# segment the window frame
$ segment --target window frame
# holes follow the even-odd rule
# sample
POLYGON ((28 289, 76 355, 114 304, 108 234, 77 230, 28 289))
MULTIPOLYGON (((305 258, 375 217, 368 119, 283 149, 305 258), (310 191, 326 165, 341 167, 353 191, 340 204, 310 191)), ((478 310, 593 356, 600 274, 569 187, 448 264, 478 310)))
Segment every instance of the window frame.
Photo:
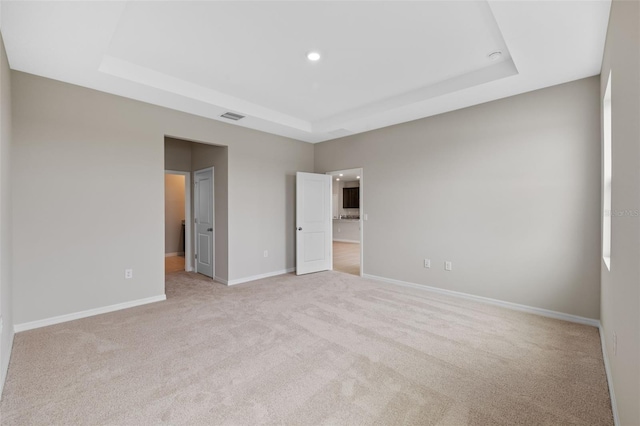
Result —
POLYGON ((610 70, 607 82, 605 93, 602 101, 603 123, 603 171, 602 175, 603 183, 603 208, 602 239, 602 258, 608 270, 611 271, 611 253, 612 209, 612 101, 611 96, 612 74, 610 70))

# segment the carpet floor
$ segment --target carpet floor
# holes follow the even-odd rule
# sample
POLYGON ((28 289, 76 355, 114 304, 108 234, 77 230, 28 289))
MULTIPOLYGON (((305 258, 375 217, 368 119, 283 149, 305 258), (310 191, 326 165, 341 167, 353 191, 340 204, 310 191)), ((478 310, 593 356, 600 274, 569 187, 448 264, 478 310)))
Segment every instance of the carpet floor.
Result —
POLYGON ((179 272, 167 276, 167 301, 24 332, 17 334, 0 412, 2 425, 67 424, 71 425, 214 424, 238 425, 259 424, 315 424, 526 425, 612 425, 613 421, 598 332, 595 328, 541 317, 418 290, 379 283, 332 271, 304 276, 284 275, 228 288, 195 274, 179 272))

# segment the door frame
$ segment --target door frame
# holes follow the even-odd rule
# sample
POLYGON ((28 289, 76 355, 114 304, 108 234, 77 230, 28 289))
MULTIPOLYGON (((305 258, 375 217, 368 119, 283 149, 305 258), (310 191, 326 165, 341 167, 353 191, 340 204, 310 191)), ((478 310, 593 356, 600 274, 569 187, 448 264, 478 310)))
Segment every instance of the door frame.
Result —
MULTIPOLYGON (((360 276, 364 277, 364 223, 367 219, 367 215, 364 212, 364 167, 356 167, 352 168, 326 172, 325 174, 335 176, 339 176, 340 173, 356 173, 360 176, 359 183, 360 187, 359 194, 360 226, 359 228, 360 240, 360 276)), ((332 177, 332 185, 333 187, 334 181, 332 177)), ((333 241, 333 233, 332 235, 332 243, 333 241)), ((333 255, 333 249, 332 251, 332 257, 333 255)), ((332 215, 333 212, 329 213, 332 215)))
POLYGON ((180 175, 185 177, 185 207, 184 205, 185 213, 185 271, 189 272, 193 270, 193 260, 191 238, 191 221, 192 223, 191 214, 191 173, 182 171, 170 170, 165 170, 165 175, 180 175))
MULTIPOLYGON (((212 247, 211 251, 212 261, 212 280, 215 280, 216 274, 215 249, 216 243, 215 207, 215 171, 213 166, 193 171, 194 178, 192 188, 194 192, 194 211, 191 218, 192 224, 193 241, 196 242, 196 229, 195 218, 196 220, 195 207, 197 204, 197 191, 195 191, 195 177, 197 173, 211 170, 212 182, 212 192, 211 196, 212 208, 212 220, 213 224, 212 239, 212 247)), ((197 273, 197 261, 194 259, 197 254, 197 244, 194 244, 193 262, 194 266, 193 271, 197 273)))

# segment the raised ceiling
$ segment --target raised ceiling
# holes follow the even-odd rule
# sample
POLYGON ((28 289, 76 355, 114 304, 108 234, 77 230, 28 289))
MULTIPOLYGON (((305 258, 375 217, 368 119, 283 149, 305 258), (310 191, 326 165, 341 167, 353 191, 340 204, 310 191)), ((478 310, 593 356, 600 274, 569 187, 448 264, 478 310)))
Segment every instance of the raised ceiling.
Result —
POLYGON ((477 1, 282 1, 191 1, 73 1, 67 2, 1 1, 1 27, 11 68, 107 92, 234 124, 311 142, 318 142, 396 124, 598 74, 601 64, 611 1, 477 1), (228 111, 247 116, 233 123, 219 116, 228 111), (305 55, 311 50, 322 53, 319 62, 310 62, 305 55), (497 60, 488 57, 495 50, 503 53, 497 60))

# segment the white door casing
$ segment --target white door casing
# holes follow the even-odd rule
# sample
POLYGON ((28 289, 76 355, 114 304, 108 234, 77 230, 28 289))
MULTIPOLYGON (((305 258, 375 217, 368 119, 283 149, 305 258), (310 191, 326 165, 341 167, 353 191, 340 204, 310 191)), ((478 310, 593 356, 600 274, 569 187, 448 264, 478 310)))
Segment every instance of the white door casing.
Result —
POLYGON ((332 224, 331 215, 332 181, 330 175, 297 172, 296 179, 296 274, 299 275, 332 269, 332 224))
POLYGON ((213 278, 215 270, 214 259, 214 188, 213 167, 195 172, 194 181, 194 216, 196 264, 196 272, 207 276, 213 278))

